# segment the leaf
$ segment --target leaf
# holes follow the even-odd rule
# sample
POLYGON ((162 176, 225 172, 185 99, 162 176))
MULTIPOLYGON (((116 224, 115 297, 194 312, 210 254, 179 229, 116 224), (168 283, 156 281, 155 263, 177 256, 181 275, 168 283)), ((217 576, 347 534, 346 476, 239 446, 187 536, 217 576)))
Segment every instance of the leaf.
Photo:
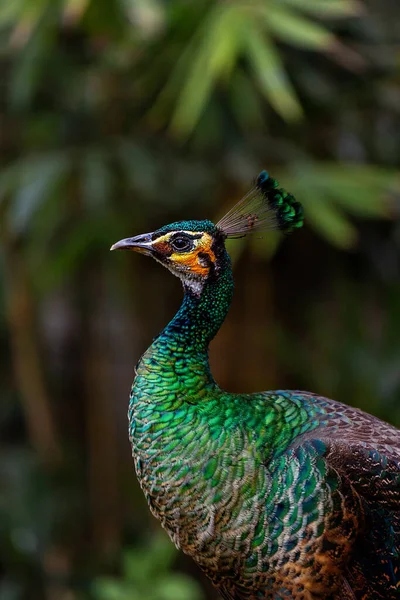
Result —
POLYGON ((0 5, 0 24, 4 25, 15 22, 19 19, 20 14, 24 4, 24 0, 16 0, 12 2, 2 2, 0 5))
POLYGON ((237 68, 232 78, 230 89, 231 89, 230 99, 232 108, 238 121, 242 126, 244 130, 250 127, 256 129, 262 128, 264 119, 262 102, 260 95, 253 83, 245 73, 237 68))
POLYGON ((127 581, 135 582, 142 585, 151 580, 153 580, 163 573, 167 572, 176 556, 177 551, 169 539, 162 535, 158 535, 153 539, 147 553, 135 548, 125 552, 123 558, 123 572, 127 581))
POLYGON ((357 234, 356 230, 343 213, 336 208, 333 204, 317 194, 314 194, 306 199, 301 198, 305 208, 305 223, 311 223, 320 234, 336 246, 347 249, 354 245, 357 238, 357 234))
POLYGON ((202 28, 201 41, 197 49, 181 92, 180 92, 170 126, 171 130, 182 135, 188 135, 197 123, 209 99, 215 83, 218 78, 229 74, 236 59, 241 39, 241 29, 242 21, 237 7, 227 4, 217 4, 207 17, 202 28))
POLYGON ((316 16, 319 16, 335 18, 342 18, 352 16, 356 16, 360 14, 365 10, 361 2, 357 0, 282 0, 283 3, 290 5, 299 10, 310 13, 316 16))
POLYGON ((17 11, 13 14, 15 25, 15 27, 12 33, 12 43, 16 46, 24 46, 31 38, 31 34, 36 32, 40 27, 49 11, 49 7, 51 10, 51 0, 23 0, 16 5, 17 11))
MULTIPOLYGON (((365 181, 358 180, 354 177, 350 182, 346 177, 339 177, 333 180, 329 192, 341 206, 353 214, 365 217, 385 217, 389 216, 389 204, 384 196, 384 185, 374 186, 369 184, 365 181)), ((326 183, 326 188, 329 183, 329 178, 326 183)))
POLYGON ((308 19, 298 15, 292 10, 283 7, 275 3, 270 3, 262 12, 269 29, 275 36, 290 44, 313 50, 325 50, 334 45, 335 41, 335 36, 328 30, 322 26, 308 19))
POLYGON ((196 54, 196 48, 198 43, 201 38, 201 30, 193 35, 191 40, 182 50, 179 55, 175 60, 173 70, 166 83, 161 90, 156 100, 149 110, 149 117, 152 123, 157 126, 164 121, 164 113, 166 109, 171 111, 171 107, 176 104, 176 98, 182 88, 182 83, 185 78, 186 73, 190 71, 191 65, 196 54))
POLYGON ((157 600, 201 600, 202 598, 201 588, 193 579, 186 575, 179 573, 170 573, 158 579, 157 586, 153 589, 156 592, 157 600))
POLYGON ((48 14, 44 15, 37 15, 38 22, 33 24, 29 20, 29 28, 32 27, 33 32, 21 32, 24 39, 24 46, 20 51, 16 58, 14 67, 11 74, 9 91, 8 93, 11 106, 19 110, 26 108, 31 102, 35 92, 38 83, 46 68, 48 68, 49 56, 51 57, 51 52, 52 44, 55 38, 55 31, 51 27, 49 22, 50 18, 48 14))
POLYGON ((288 121, 295 121, 302 117, 302 109, 291 84, 288 79, 283 65, 278 52, 273 43, 267 36, 262 34, 258 25, 254 23, 246 38, 246 44, 247 54, 251 65, 262 90, 266 97, 278 114, 288 121))
POLYGON ((67 155, 64 153, 53 153, 48 155, 31 157, 20 162, 16 167, 16 173, 18 177, 18 186, 9 210, 9 215, 10 227, 14 233, 20 233, 26 229, 30 220, 35 212, 54 190, 56 185, 60 183, 61 178, 66 175, 69 162, 67 155))
POLYGON ((140 597, 139 592, 135 594, 135 590, 132 587, 127 585, 124 581, 120 581, 114 578, 108 577, 98 577, 92 587, 92 591, 95 598, 99 600, 135 600, 140 597))
POLYGON ((88 7, 90 0, 64 0, 64 19, 70 24, 74 24, 78 22, 84 15, 88 7))
POLYGON ((389 189, 395 185, 397 174, 395 170, 383 169, 375 165, 354 165, 323 163, 304 166, 298 172, 302 182, 307 181, 309 189, 317 190, 322 197, 326 196, 353 214, 366 217, 389 217, 390 207, 387 197, 389 189))
POLYGON ((168 572, 177 555, 177 549, 166 535, 160 534, 153 538, 150 550, 152 558, 152 568, 156 574, 157 573, 168 572))

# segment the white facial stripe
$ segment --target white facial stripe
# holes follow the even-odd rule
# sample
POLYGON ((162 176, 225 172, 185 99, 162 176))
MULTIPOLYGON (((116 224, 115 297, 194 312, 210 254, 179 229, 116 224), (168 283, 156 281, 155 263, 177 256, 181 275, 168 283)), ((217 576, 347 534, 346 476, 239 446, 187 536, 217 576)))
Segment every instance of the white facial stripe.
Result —
POLYGON ((193 232, 194 231, 182 230, 176 230, 169 232, 157 238, 152 242, 155 243, 169 242, 170 238, 174 235, 178 233, 181 233, 189 235, 192 239, 196 247, 200 242, 201 244, 202 234, 200 233, 201 237, 197 237, 193 238, 192 236, 199 236, 199 233, 193 232))

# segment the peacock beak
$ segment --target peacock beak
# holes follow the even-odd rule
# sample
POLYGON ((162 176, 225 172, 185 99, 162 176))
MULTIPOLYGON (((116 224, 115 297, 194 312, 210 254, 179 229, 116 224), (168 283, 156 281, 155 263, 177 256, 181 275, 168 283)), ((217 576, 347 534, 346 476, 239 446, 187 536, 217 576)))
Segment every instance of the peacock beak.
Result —
POLYGON ((130 238, 126 238, 119 241, 111 246, 110 250, 130 250, 143 253, 150 253, 152 250, 152 233, 146 233, 148 234, 143 234, 130 238))

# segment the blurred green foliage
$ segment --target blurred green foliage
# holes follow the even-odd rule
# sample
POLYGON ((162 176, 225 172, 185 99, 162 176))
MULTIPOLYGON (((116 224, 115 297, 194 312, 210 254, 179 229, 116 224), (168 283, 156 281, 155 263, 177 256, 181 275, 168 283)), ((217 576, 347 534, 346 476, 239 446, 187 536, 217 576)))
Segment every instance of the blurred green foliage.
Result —
POLYGON ((151 600, 201 600, 203 596, 199 585, 185 574, 181 573, 171 573, 172 564, 177 554, 177 550, 166 537, 159 535, 153 539, 148 548, 132 549, 127 549, 124 554, 121 578, 101 577, 94 582, 94 599, 99 600, 140 600, 144 598, 151 600))
POLYGON ((399 425, 400 242, 399 213, 400 99, 400 6, 395 0, 197 0, 14 0, 0 5, 0 440, 0 541, 1 565, 0 600, 45 600, 148 598, 200 599, 196 570, 179 574, 174 567, 175 551, 168 540, 152 537, 153 521, 135 481, 126 432, 127 395, 136 359, 177 308, 181 292, 168 275, 139 257, 110 257, 107 250, 115 240, 182 218, 217 218, 245 191, 263 166, 304 203, 307 228, 280 246, 278 235, 231 242, 238 289, 230 316, 211 350, 213 369, 219 382, 234 391, 299 386, 359 406, 399 425))

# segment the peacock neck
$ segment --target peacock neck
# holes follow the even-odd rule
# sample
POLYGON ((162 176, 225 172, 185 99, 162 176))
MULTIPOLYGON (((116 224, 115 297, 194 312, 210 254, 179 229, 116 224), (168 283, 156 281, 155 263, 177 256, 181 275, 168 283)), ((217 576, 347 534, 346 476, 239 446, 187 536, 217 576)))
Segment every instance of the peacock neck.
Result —
POLYGON ((177 342, 186 352, 207 353, 209 344, 216 334, 224 321, 232 301, 234 285, 230 258, 225 249, 223 255, 219 257, 218 271, 210 275, 199 292, 192 286, 184 283, 184 296, 182 304, 175 316, 159 336, 166 342, 170 341, 177 342))
POLYGON ((172 378, 178 376, 181 386, 194 386, 193 376, 197 379, 196 386, 201 387, 208 384, 215 385, 208 364, 208 345, 221 326, 229 309, 232 299, 234 285, 230 257, 224 249, 224 254, 218 257, 218 271, 207 278, 198 296, 190 286, 184 284, 184 298, 180 308, 174 317, 144 354, 137 368, 137 377, 148 379, 149 372, 160 369, 163 377, 170 373, 172 378))

